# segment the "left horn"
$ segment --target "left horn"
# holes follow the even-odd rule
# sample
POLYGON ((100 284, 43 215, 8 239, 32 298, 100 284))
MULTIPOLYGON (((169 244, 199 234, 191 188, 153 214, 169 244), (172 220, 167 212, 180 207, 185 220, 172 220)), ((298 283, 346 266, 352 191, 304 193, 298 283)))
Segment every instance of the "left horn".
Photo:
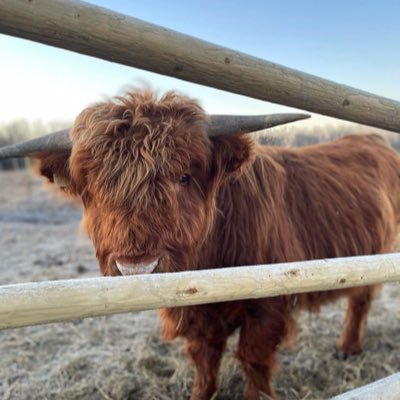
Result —
POLYGON ((69 128, 64 130, 55 132, 33 139, 20 143, 10 145, 0 148, 0 159, 15 157, 20 157, 33 156, 37 153, 46 152, 54 152, 69 151, 72 147, 72 143, 69 136, 69 128))
MULTIPOLYGON (((207 127, 207 135, 214 136, 253 132, 279 125, 309 118, 309 114, 274 114, 270 115, 243 116, 227 115, 210 115, 207 127)), ((37 153, 46 152, 53 152, 70 151, 72 148, 72 142, 69 136, 69 129, 65 129, 57 132, 23 142, 7 146, 0 148, 0 159, 15 157, 20 157, 33 156, 37 153)))
POLYGON ((249 133, 296 121, 310 118, 310 115, 306 114, 295 114, 282 114, 260 115, 244 115, 240 116, 232 115, 210 115, 208 125, 207 132, 209 136, 216 136, 243 133, 249 133))

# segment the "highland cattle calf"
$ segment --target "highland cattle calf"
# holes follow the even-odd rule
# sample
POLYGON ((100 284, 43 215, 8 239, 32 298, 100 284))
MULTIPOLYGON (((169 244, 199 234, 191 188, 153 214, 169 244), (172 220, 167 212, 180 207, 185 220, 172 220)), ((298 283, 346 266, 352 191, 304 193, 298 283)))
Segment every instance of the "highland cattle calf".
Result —
MULTIPOLYGON (((248 134, 209 137, 206 132, 207 116, 195 101, 171 92, 159 99, 151 92, 136 92, 123 98, 86 108, 78 117, 71 132, 72 150, 40 155, 40 172, 72 195, 81 197, 84 207, 84 224, 94 244, 101 272, 105 275, 171 272, 242 265, 263 264, 391 252, 400 213, 400 158, 378 135, 349 136, 330 143, 294 149, 257 145, 248 134)), ((377 286, 167 309, 161 311, 163 337, 169 340, 182 335, 186 341, 186 348, 196 370, 191 399, 210 399, 217 390, 217 373, 227 339, 236 329, 241 330, 237 353, 246 376, 245 399, 259 399, 261 392, 275 398, 271 380, 276 363, 276 347, 296 331, 295 314, 304 308, 317 312, 320 306, 341 296, 348 296, 348 307, 343 330, 337 345, 339 357, 360 353, 368 311, 377 286)))

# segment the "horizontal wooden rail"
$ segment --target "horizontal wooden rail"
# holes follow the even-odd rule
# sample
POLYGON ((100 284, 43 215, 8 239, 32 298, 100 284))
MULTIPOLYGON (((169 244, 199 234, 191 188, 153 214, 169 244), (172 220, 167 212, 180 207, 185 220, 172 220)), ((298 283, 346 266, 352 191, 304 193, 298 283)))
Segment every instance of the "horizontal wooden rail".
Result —
POLYGON ((228 301, 343 288, 400 280, 400 253, 374 256, 328 259, 280 264, 238 267, 164 274, 139 275, 135 276, 66 280, 0 286, 0 328, 9 328, 134 311, 228 301))
POLYGON ((400 102, 395 101, 323 79, 207 42, 115 12, 79 1, 49 0, 0 0, 0 33, 16 36, 154 72, 244 95, 322 114, 398 132, 400 132, 400 102))
POLYGON ((364 386, 334 397, 330 400, 400 400, 400 372, 392 375, 374 382, 370 384, 364 386))

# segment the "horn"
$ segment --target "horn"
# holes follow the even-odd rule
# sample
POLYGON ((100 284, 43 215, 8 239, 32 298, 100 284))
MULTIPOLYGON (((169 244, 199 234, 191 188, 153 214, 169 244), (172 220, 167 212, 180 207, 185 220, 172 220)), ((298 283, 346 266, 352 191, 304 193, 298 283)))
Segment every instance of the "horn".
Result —
MULTIPOLYGON (((227 115, 210 115, 207 127, 207 135, 214 136, 252 132, 291 122, 309 118, 309 114, 274 114, 270 115, 243 116, 227 115)), ((70 151, 72 148, 72 142, 69 136, 69 128, 61 131, 55 132, 44 136, 20 143, 7 146, 0 148, 0 159, 15 157, 33 156, 37 153, 46 152, 53 152, 70 151)))
POLYGON ((209 136, 214 136, 253 132, 292 122, 310 118, 310 115, 306 114, 298 114, 290 113, 292 114, 285 113, 287 114, 256 115, 244 115, 240 116, 232 115, 210 115, 207 132, 209 136))
POLYGON ((72 143, 69 136, 69 129, 62 130, 20 143, 10 145, 0 148, 0 159, 15 157, 33 156, 37 153, 46 152, 58 152, 71 150, 72 146, 72 143))

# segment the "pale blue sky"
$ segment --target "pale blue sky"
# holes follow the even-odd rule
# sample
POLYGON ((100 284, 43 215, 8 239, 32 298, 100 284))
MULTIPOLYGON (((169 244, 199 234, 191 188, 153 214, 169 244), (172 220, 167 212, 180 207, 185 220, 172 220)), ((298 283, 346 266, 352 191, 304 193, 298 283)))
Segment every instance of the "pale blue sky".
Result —
MULTIPOLYGON (((333 1, 313 0, 296 1, 282 0, 269 1, 265 0, 229 1, 150 0, 146 2, 95 0, 92 3, 228 47, 287 66, 394 99, 400 100, 400 23, 400 1, 340 0, 333 1)), ((177 89, 199 100, 208 112, 229 113, 250 113, 288 111, 285 107, 271 104, 158 75, 0 34, 1 61, 0 66, 0 123, 19 118, 48 120, 57 119, 72 120, 80 110, 88 104, 120 93, 123 89, 144 81, 156 89, 164 90, 177 89)))

